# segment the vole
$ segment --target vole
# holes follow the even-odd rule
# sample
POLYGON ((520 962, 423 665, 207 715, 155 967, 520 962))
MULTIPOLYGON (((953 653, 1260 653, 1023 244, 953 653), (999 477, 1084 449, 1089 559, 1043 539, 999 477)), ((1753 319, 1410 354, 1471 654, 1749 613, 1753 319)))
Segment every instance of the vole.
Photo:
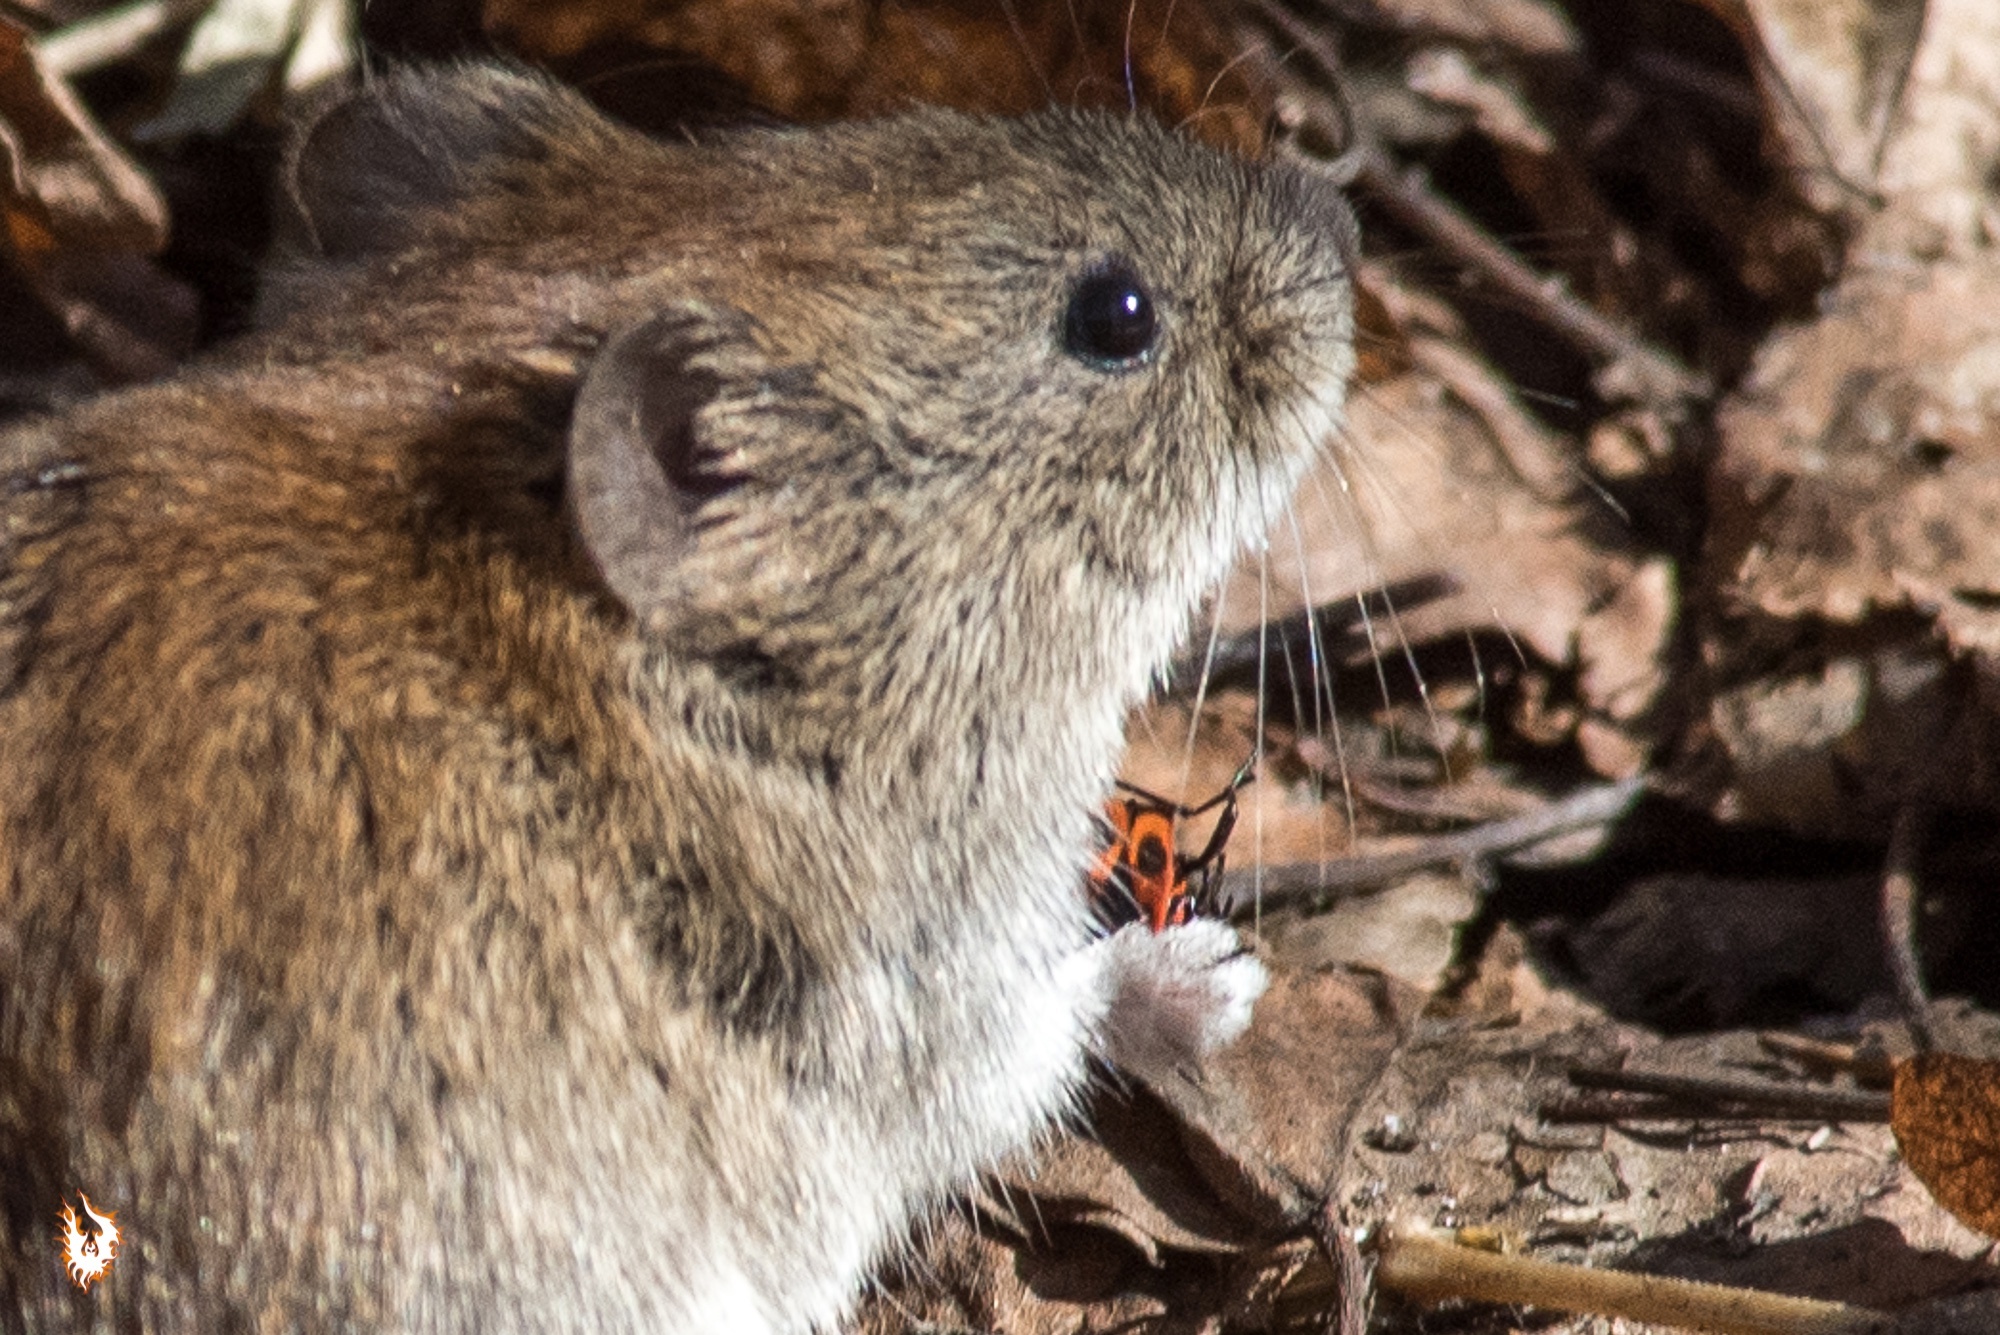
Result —
POLYGON ((1191 1061, 1244 1026, 1263 974, 1221 922, 1095 938, 1081 878, 1132 706, 1233 554, 1260 536, 1339 417, 1350 361, 1351 220, 1335 189, 1297 170, 1230 159, 1136 118, 1051 111, 1012 122, 937 112, 809 131, 749 129, 664 145, 615 126, 562 88, 504 69, 394 75, 338 104, 305 137, 291 178, 314 255, 277 282, 263 329, 191 370, 0 437, 0 1329, 800 1332, 829 1329, 912 1219, 1075 1108, 1092 1050, 1123 1063, 1191 1061), (117 1218, 122 1249, 94 1290, 71 1288, 51 1234, 77 1191, 117 1218))

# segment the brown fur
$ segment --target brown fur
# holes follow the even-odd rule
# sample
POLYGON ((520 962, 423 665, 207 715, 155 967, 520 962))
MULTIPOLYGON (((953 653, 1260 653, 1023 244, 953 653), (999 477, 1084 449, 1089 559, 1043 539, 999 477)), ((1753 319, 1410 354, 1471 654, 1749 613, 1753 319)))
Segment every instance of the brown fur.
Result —
POLYGON ((1324 186, 1225 159, 1137 123, 1059 114, 1001 123, 930 113, 876 125, 661 146, 611 127, 570 95, 512 73, 468 71, 394 79, 334 110, 305 143, 296 179, 317 254, 279 284, 270 328, 181 377, 0 437, 0 1330, 809 1330, 832 1320, 907 1217, 1061 1113, 1082 1075, 1081 1048, 1117 1008, 1091 952, 1077 878, 1128 707, 1236 546, 1256 536, 1335 413, 1349 363, 1344 211, 1324 186), (1127 257, 1153 288, 1165 332, 1150 363, 1117 373, 1081 364, 1058 345, 1069 285, 1107 254, 1127 257), (82 1188, 129 1232, 111 1278, 86 1296, 67 1286, 50 1242, 60 1201, 82 1188), (565 486, 576 461, 601 457, 635 485, 565 486))

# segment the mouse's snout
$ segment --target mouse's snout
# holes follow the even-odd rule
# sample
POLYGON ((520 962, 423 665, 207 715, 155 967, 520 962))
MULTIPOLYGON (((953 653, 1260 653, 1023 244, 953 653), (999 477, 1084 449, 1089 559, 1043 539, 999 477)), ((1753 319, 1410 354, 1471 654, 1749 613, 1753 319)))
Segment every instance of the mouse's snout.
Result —
POLYGON ((1241 235, 1231 263, 1237 305, 1233 323, 1237 352, 1229 377, 1261 420, 1294 446, 1298 435, 1316 436, 1338 420, 1353 365, 1353 271, 1359 243, 1353 216, 1341 191, 1326 174, 1290 165, 1264 168, 1244 202, 1241 235))
POLYGON ((1309 238, 1311 242, 1329 249, 1321 258, 1337 264, 1344 277, 1350 271, 1358 249, 1358 235, 1353 215, 1345 195, 1328 171, 1300 165, 1286 164, 1269 169, 1265 177, 1265 192, 1274 216, 1283 228, 1309 238))

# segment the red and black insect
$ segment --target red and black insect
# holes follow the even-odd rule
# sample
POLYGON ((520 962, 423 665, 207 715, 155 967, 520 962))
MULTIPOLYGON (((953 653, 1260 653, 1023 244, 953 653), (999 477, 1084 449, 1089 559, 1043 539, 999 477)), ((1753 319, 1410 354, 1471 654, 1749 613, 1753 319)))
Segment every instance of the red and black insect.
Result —
POLYGON ((1120 782, 1121 795, 1108 799, 1103 820, 1111 839, 1087 877, 1093 906, 1107 931, 1133 921, 1146 921, 1154 931, 1181 924, 1212 907, 1212 890, 1224 867, 1224 850, 1237 819, 1237 793, 1252 780, 1253 761, 1247 761, 1222 791, 1194 807, 1173 803, 1136 786, 1120 782), (1196 855, 1177 852, 1178 822, 1205 814, 1222 807, 1206 846, 1196 855))

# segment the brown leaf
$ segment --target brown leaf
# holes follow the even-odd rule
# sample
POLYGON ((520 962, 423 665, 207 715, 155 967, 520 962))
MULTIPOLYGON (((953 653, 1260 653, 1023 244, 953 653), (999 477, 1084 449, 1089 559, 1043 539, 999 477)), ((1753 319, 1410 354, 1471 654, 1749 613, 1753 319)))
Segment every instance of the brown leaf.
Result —
POLYGON ((24 28, 0 17, 0 213, 16 255, 34 261, 60 248, 154 253, 166 244, 167 215, 164 203, 148 179, 104 135, 64 82, 42 69, 24 28))
POLYGON ((1240 1214, 1276 1236, 1301 1225, 1306 1213, 1322 1205, 1343 1170, 1349 1122, 1394 1058, 1418 1002, 1413 992, 1367 970, 1330 969, 1275 972, 1251 1030, 1211 1062, 1199 1083, 1182 1080, 1155 1090, 1179 1117, 1191 1160, 1211 1190, 1240 1214))
MULTIPOLYGON (((1816 833, 1850 834, 1913 802, 1988 808, 2000 797, 1993 702, 1966 674, 1990 673, 2000 648, 2000 369, 1991 352, 2000 336, 2000 265, 1993 260, 1992 174, 2000 157, 2000 11, 1974 0, 1920 6, 1920 32, 1903 32, 1912 7, 1841 4, 1811 16, 1815 38, 1786 59, 1797 84, 1824 74, 1803 107, 1821 117, 1830 153, 1851 176, 1867 148, 1864 187, 1880 195, 1858 217, 1857 262, 1819 303, 1817 319, 1772 337, 1718 416, 1719 447, 1709 478, 1708 556, 1727 615, 1709 629, 1706 646, 1720 687, 1709 722, 1734 772, 1719 808, 1725 815, 1816 833), (1829 623, 1847 650, 1833 657, 1829 623)), ((1756 4, 1761 26, 1795 7, 1756 4)), ((1783 46, 1782 23, 1766 35, 1783 46)))
POLYGON ((674 0, 642 7, 627 0, 485 0, 486 30, 510 49, 538 59, 566 59, 617 41, 698 57, 740 85, 757 105, 786 119, 806 121, 878 115, 919 102, 995 113, 1019 113, 1052 103, 1120 109, 1139 104, 1168 124, 1184 124, 1212 141, 1253 152, 1262 148, 1272 99, 1255 67, 1201 5, 1167 0, 1022 0, 999 6, 976 0, 800 6, 792 0, 674 0))
MULTIPOLYGON (((1237 821, 1226 848, 1227 865, 1238 868, 1332 858, 1347 853, 1350 842, 1337 805, 1323 801, 1318 787, 1289 783, 1280 766, 1284 756, 1266 719, 1261 749, 1258 740, 1259 711, 1255 697, 1234 689, 1209 693, 1198 719, 1191 719, 1187 705, 1174 701, 1155 702, 1136 714, 1127 729, 1128 748, 1119 773, 1124 780, 1166 798, 1195 805, 1221 791, 1250 756, 1257 756, 1254 781, 1237 793, 1237 821)), ((1215 813, 1179 823, 1176 831, 1182 853, 1196 854, 1206 845, 1214 826, 1215 813)))
POLYGON ((1859 276, 1828 299, 1824 319, 1773 340, 1755 373, 1720 416, 1725 445, 1713 495, 1721 516, 1714 551, 1730 564, 1734 595, 1775 616, 1811 615, 1851 623, 1878 609, 1909 605, 1936 616, 1957 645, 1990 654, 2000 653, 2000 619, 1991 611, 2000 576, 2000 420, 1991 350, 2000 334, 2000 267, 1988 262, 1941 265, 1913 276, 1859 276))
POLYGON ((920 1258, 864 1311, 857 1330, 908 1330, 912 1320, 1014 1335, 1121 1329, 1170 1314, 1177 1330, 1269 1300, 1297 1262, 1297 1249, 1284 1246, 1304 1229, 1340 1176, 1350 1111, 1368 1092, 1396 1050, 1415 1002, 1412 995, 1364 972, 1280 970, 1258 1008, 1252 1030, 1195 1078, 1144 1085, 1118 1078, 1093 1099, 1089 1136, 1065 1139, 1038 1156, 1032 1166, 1001 1175, 978 1197, 973 1225, 957 1213, 931 1234, 920 1258))
POLYGON ((77 344, 112 379, 139 379, 168 370, 192 345, 196 325, 193 299, 186 288, 143 258, 160 250, 167 240, 168 210, 152 183, 99 128, 64 82, 42 67, 24 29, 0 17, 0 257, 17 267, 77 344))
POLYGON ((1820 0, 1808 5, 1779 0, 1701 0, 1701 4, 1734 30, 1754 57, 1749 61, 1778 144, 1802 188, 1828 210, 1858 209, 1877 169, 1884 136, 1915 56, 1925 5, 1907 0, 1820 0))
POLYGON ((1720 684, 1711 722, 1736 771, 1728 814, 1810 831, 1852 832, 1857 813, 1878 818, 1912 800, 1985 807, 2000 788, 1990 755, 1991 706, 1966 689, 1951 663, 2000 660, 2000 370, 1990 353, 2000 335, 2000 266, 1987 258, 1857 275, 1824 300, 1821 319, 1772 339, 1752 374, 1719 414, 1721 445, 1710 479, 1709 559, 1732 614, 1708 630, 1720 684), (1771 674, 1771 646, 1791 626, 1802 643, 1823 643, 1826 624, 1842 627, 1849 654, 1771 674))
POLYGON ((1941 1205, 1967 1224, 1991 1236, 2000 1236, 2000 1062, 1944 1053, 1928 1053, 1909 1058, 1895 1069, 1891 1120, 1896 1140, 1909 1167, 1941 1205))

